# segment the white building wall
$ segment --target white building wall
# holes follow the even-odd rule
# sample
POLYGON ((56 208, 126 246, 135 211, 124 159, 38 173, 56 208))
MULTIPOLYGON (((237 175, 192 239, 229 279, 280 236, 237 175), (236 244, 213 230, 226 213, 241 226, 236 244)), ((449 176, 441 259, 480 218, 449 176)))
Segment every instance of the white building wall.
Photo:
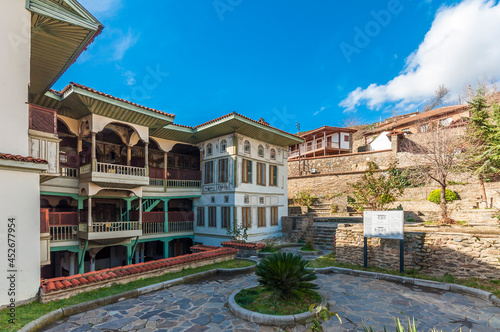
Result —
POLYGON ((370 151, 377 151, 391 149, 391 139, 386 135, 390 132, 382 132, 374 141, 370 143, 370 151))
POLYGON ((0 107, 0 115, 3 125, 0 131, 0 152, 25 156, 29 155, 28 142, 28 87, 30 76, 30 12, 25 9, 25 1, 13 0, 2 0, 2 9, 0 19, 0 28, 2 35, 0 58, 0 99, 2 103, 0 107))
POLYGON ((16 276, 15 299, 17 303, 35 297, 40 285, 40 243, 39 174, 12 170, 0 169, 0 182, 1 186, 0 195, 1 206, 0 211, 0 251, 3 255, 0 265, 0 306, 8 304, 11 297, 8 294, 9 284, 6 278, 11 274, 9 270, 17 270, 16 276), (15 249, 15 265, 12 269, 7 258, 9 252, 8 231, 8 220, 11 216, 15 218, 15 243, 13 249, 15 249))
POLYGON ((248 232, 248 241, 255 241, 274 236, 281 236, 281 217, 286 216, 288 211, 287 182, 287 148, 277 146, 240 135, 235 136, 229 135, 206 141, 199 145, 202 155, 202 172, 206 161, 214 160, 214 184, 202 184, 202 196, 194 202, 195 216, 195 241, 210 245, 220 245, 220 242, 230 239, 226 234, 226 229, 221 227, 222 221, 222 206, 232 206, 231 217, 233 224, 235 215, 238 224, 242 223, 242 207, 251 207, 252 225, 248 232), (218 159, 229 156, 229 182, 224 184, 218 182, 218 159), (242 169, 243 159, 252 160, 252 183, 242 183, 242 169), (257 161, 266 164, 266 186, 257 185, 257 161), (208 206, 217 206, 217 227, 208 227, 208 206), (278 166, 278 186, 269 186, 269 165, 278 166), (266 207, 266 227, 258 227, 258 207, 266 207), (197 226, 197 209, 200 205, 204 207, 205 219, 205 226, 197 226), (278 206, 278 226, 271 226, 271 206, 278 206), (228 143, 226 152, 220 152, 220 143, 225 139, 228 143), (243 152, 245 141, 249 142, 251 146, 250 153, 243 152), (264 146, 264 156, 258 156, 258 145, 264 146), (212 155, 207 155, 207 148, 208 144, 212 144, 212 155), (275 150, 276 158, 271 160, 271 149, 275 150), (237 166, 235 175, 234 168, 235 162, 237 166))

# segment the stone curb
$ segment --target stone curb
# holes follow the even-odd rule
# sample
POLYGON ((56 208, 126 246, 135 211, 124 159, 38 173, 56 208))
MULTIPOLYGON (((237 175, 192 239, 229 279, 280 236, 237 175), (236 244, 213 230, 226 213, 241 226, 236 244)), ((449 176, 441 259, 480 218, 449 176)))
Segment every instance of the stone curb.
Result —
POLYGON ((489 292, 461 285, 450 283, 446 283, 429 280, 405 277, 401 276, 365 271, 334 267, 327 267, 323 268, 318 268, 314 269, 315 272, 323 274, 335 273, 367 277, 381 280, 424 287, 449 291, 455 293, 464 294, 479 298, 490 302, 494 305, 500 307, 500 298, 489 292))
MULTIPOLYGON (((314 315, 314 313, 304 312, 299 314, 289 315, 274 315, 264 314, 248 310, 238 305, 235 300, 235 295, 242 290, 237 290, 231 294, 228 300, 228 305, 231 312, 236 316, 244 320, 252 322, 257 324, 271 326, 293 326, 300 323, 304 323, 306 320, 314 315)), ((325 296, 321 292, 317 292, 321 295, 321 305, 326 307, 327 303, 325 296)))
POLYGON ((220 274, 221 275, 228 275, 243 274, 251 272, 255 269, 255 265, 249 267, 230 269, 214 269, 167 281, 147 286, 102 298, 81 303, 64 308, 61 308, 46 314, 34 320, 17 331, 20 332, 34 332, 39 330, 62 318, 110 304, 120 302, 124 300, 137 297, 141 295, 165 289, 177 285, 202 279, 220 274))

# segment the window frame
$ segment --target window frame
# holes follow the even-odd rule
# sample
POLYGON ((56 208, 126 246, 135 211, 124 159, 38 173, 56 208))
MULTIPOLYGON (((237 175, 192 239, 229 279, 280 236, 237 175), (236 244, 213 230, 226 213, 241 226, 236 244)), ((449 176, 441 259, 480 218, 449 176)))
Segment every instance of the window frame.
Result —
POLYGON ((248 159, 243 159, 242 162, 242 183, 248 183, 252 184, 253 182, 253 161, 248 159))
POLYGON ((229 158, 223 158, 218 160, 218 182, 221 183, 225 183, 229 182, 229 158))
POLYGON ((273 148, 271 148, 270 153, 270 159, 272 160, 276 160, 276 150, 273 148))
POLYGON ((271 221, 270 225, 273 226, 278 226, 279 224, 279 219, 278 206, 272 206, 271 208, 270 206, 271 214, 271 221))
POLYGON ((250 154, 251 152, 251 145, 249 141, 247 140, 245 140, 243 146, 243 152, 246 153, 250 154))
POLYGON ((262 186, 266 186, 266 165, 265 163, 257 162, 257 177, 256 184, 262 186))
POLYGON ((248 228, 249 230, 252 226, 252 212, 251 207, 242 207, 242 224, 241 224, 243 228, 248 228))
POLYGON ((204 227, 205 227, 205 222, 204 207, 197 207, 197 226, 204 227))
POLYGON ((228 140, 225 139, 221 140, 220 147, 220 153, 224 153, 227 152, 227 141, 228 140))
POLYGON ((267 227, 266 216, 266 207, 259 207, 257 208, 258 216, 258 227, 260 228, 267 227))
POLYGON ((278 186, 278 166, 274 165, 269 165, 269 186, 273 186, 276 187, 278 186))
POLYGON ((231 207, 229 206, 225 206, 221 207, 221 229, 225 229, 229 227, 231 227, 231 207))
POLYGON ((258 156, 262 158, 264 158, 265 154, 265 151, 263 145, 259 145, 258 148, 258 156))
POLYGON ((206 156, 211 156, 213 153, 213 147, 212 143, 208 143, 206 149, 206 156))
POLYGON ((217 207, 215 206, 209 206, 208 209, 208 227, 215 228, 217 227, 217 207))
POLYGON ((203 169, 204 173, 203 180, 204 180, 204 184, 213 184, 214 182, 214 174, 213 160, 209 161, 205 161, 203 169))

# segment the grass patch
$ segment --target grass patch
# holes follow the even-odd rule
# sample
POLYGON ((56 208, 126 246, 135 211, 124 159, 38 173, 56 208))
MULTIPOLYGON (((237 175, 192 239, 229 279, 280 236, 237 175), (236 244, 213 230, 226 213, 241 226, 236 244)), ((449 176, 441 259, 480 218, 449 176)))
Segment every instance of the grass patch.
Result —
POLYGON ((361 265, 357 265, 338 263, 335 262, 335 253, 333 252, 329 254, 318 258, 309 263, 309 268, 333 267, 337 267, 381 273, 404 276, 406 277, 415 278, 462 285, 490 292, 499 297, 500 297, 500 279, 489 279, 467 278, 460 278, 447 274, 441 277, 430 276, 415 270, 407 270, 402 274, 398 271, 375 267, 369 267, 365 268, 361 265))
POLYGON ((455 221, 456 223, 463 226, 467 226, 468 224, 468 222, 466 221, 455 221))
POLYGON ((16 307, 16 323, 12 324, 8 323, 8 309, 0 310, 0 331, 16 331, 27 324, 41 316, 58 309, 81 303, 125 292, 131 290, 162 282, 209 270, 220 268, 240 268, 255 265, 255 263, 247 260, 237 260, 233 260, 216 263, 194 268, 185 269, 181 271, 172 273, 168 273, 164 275, 145 279, 141 279, 125 284, 118 284, 84 293, 82 293, 67 299, 59 300, 43 304, 39 302, 34 302, 16 307))
POLYGON ((314 260, 309 263, 308 267, 313 268, 320 268, 334 266, 335 262, 335 252, 332 252, 328 254, 320 257, 314 260))
POLYGON ((317 252, 321 250, 317 249, 311 249, 310 246, 307 245, 300 248, 302 249, 299 250, 306 252, 317 252))
POLYGON ((306 312, 311 304, 321 302, 321 297, 316 291, 307 291, 300 294, 295 298, 288 299, 284 300, 275 295, 272 291, 264 289, 261 285, 253 288, 241 290, 235 297, 235 301, 242 307, 246 309, 264 314, 277 315, 291 315, 306 312))
POLYGON ((434 221, 426 221, 422 224, 427 226, 432 225, 436 225, 438 224, 434 221))

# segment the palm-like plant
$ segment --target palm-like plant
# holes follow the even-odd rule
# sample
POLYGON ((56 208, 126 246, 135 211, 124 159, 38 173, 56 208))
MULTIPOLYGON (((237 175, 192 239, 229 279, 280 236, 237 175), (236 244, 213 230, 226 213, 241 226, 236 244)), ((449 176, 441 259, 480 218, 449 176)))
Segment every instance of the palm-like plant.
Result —
POLYGON ((281 298, 288 298, 292 296, 296 296, 304 291, 318 289, 318 285, 311 282, 318 278, 313 271, 307 268, 308 261, 302 258, 302 256, 291 253, 284 253, 278 252, 264 258, 261 261, 256 267, 256 275, 259 277, 258 282, 267 289, 271 291, 281 298))

